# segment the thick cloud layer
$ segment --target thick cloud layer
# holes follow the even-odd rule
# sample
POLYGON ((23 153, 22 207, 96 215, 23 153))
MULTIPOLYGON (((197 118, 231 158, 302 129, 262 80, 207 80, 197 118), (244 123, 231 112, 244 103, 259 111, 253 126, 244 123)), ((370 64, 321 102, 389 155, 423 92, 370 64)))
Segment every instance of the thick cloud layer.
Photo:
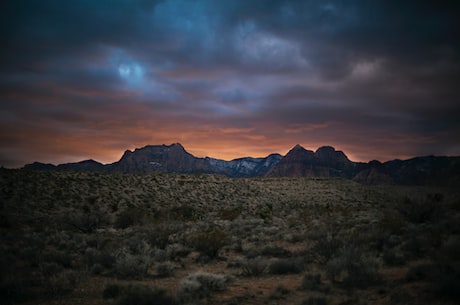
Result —
POLYGON ((151 144, 180 142, 194 154, 229 159, 246 155, 261 156, 273 152, 284 153, 298 142, 311 150, 323 145, 331 145, 343 150, 355 161, 385 160, 431 154, 444 155, 460 155, 460 95, 457 83, 460 78, 460 26, 459 9, 455 1, 296 1, 235 0, 229 1, 197 0, 30 1, 23 0, 0 5, 0 144, 0 165, 12 167, 37 160, 58 163, 92 158, 104 162, 114 162, 124 150, 151 144))

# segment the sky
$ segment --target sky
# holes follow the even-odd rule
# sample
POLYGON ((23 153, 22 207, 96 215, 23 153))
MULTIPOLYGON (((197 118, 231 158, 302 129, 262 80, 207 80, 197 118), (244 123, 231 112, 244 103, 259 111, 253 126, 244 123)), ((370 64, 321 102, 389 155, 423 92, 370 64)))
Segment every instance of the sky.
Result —
POLYGON ((49 0, 33 1, 3 1, 0 7, 0 166, 19 167, 37 160, 56 164, 91 159, 104 163, 116 162, 126 150, 150 145, 180 143, 191 153, 199 157, 209 156, 226 160, 247 156, 259 157, 274 153, 284 154, 297 143, 312 151, 327 144, 343 151, 353 161, 405 159, 425 155, 460 155, 460 10, 456 1, 326 0, 99 0, 49 0))

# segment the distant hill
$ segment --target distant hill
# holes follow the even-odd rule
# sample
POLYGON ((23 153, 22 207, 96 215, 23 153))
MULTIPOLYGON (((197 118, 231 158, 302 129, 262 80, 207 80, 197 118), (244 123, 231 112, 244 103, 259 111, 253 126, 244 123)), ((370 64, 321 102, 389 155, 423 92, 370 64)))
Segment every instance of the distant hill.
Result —
POLYGON ((333 147, 327 146, 321 147, 315 152, 306 149, 299 145, 297 145, 289 151, 286 156, 267 173, 267 176, 294 176, 317 177, 339 177, 352 178, 354 171, 355 163, 349 160, 345 154, 341 151, 336 151, 333 147))
POLYGON ((198 158, 187 152, 181 144, 177 143, 169 145, 149 145, 142 148, 138 148, 133 151, 127 150, 119 161, 109 164, 102 164, 93 160, 87 160, 75 163, 69 163, 57 165, 35 162, 24 166, 25 170, 89 171, 98 172, 143 173, 184 173, 188 174, 199 173, 219 174, 231 177, 256 177, 260 176, 277 177, 343 177, 364 184, 438 185, 460 185, 460 157, 441 157, 434 156, 418 157, 407 160, 394 160, 383 163, 375 160, 368 163, 350 161, 344 153, 330 146, 323 146, 314 151, 307 150, 300 145, 296 145, 284 156, 277 154, 271 154, 266 157, 260 158, 245 157, 227 161, 208 157, 198 158))

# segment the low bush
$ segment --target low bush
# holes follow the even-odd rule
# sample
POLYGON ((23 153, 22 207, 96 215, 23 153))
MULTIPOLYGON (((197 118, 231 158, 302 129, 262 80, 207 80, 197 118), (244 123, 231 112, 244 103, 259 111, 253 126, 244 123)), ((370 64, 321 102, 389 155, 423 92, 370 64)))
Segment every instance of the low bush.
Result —
POLYGON ((290 274, 297 274, 303 271, 303 261, 300 257, 295 259, 280 259, 275 261, 270 264, 268 268, 268 272, 271 274, 277 275, 290 274))
POLYGON ((263 249, 261 253, 261 254, 265 256, 269 256, 279 258, 284 258, 289 257, 293 254, 288 250, 278 246, 268 246, 264 248, 263 249))
POLYGON ((133 286, 126 290, 126 292, 120 298, 117 305, 159 305, 157 304, 166 305, 173 305, 177 304, 176 300, 163 289, 139 285, 137 286, 133 286))
POLYGON ((165 263, 160 263, 155 266, 155 269, 158 277, 164 277, 162 278, 170 277, 174 276, 175 269, 174 265, 170 262, 163 262, 165 263))
POLYGON ((152 260, 151 257, 151 253, 146 248, 144 253, 136 254, 132 254, 128 248, 124 247, 117 251, 116 256, 116 261, 114 271, 117 276, 121 278, 141 278, 147 275, 152 260))
POLYGON ((35 285, 32 280, 18 277, 11 277, 0 279, 0 299, 7 304, 15 304, 29 300, 33 300, 36 296, 35 285))
POLYGON ((290 290, 282 286, 278 286, 272 293, 271 292, 270 299, 275 300, 285 299, 287 295, 288 295, 292 292, 290 290))
POLYGON ((106 286, 103 291, 103 298, 106 299, 114 299, 118 297, 121 293, 123 288, 116 284, 110 284, 106 286))
POLYGON ((228 243, 228 237, 225 232, 218 228, 215 228, 204 231, 195 233, 190 237, 191 248, 192 247, 203 255, 205 255, 210 258, 214 258, 218 257, 218 253, 220 249, 228 243))
POLYGON ((433 221, 439 218, 443 213, 443 209, 442 202, 443 198, 442 194, 429 194, 424 198, 415 198, 405 197, 401 202, 397 203, 395 207, 398 212, 409 222, 419 224, 433 221))
POLYGON ((382 257, 385 264, 389 266, 401 266, 405 264, 406 262, 406 258, 404 254, 399 249, 395 248, 393 249, 385 249, 383 253, 383 257, 382 257))
POLYGON ((353 289, 354 288, 366 288, 371 285, 378 283, 381 279, 380 269, 381 265, 380 260, 376 258, 376 257, 364 252, 363 249, 352 247, 345 247, 340 250, 339 255, 331 259, 326 265, 326 271, 330 279, 334 282, 343 284, 347 288, 353 289))
POLYGON ((327 299, 324 297, 315 297, 311 296, 313 297, 308 297, 308 298, 302 301, 301 305, 326 305, 327 303, 327 299))
POLYGON ((243 260, 241 263, 242 272, 244 276, 255 276, 253 277, 259 276, 263 274, 267 268, 267 261, 259 257, 258 258, 250 259, 243 260))
POLYGON ((177 294, 179 299, 184 302, 189 302, 205 298, 212 294, 213 292, 225 290, 228 286, 232 279, 231 277, 224 275, 215 274, 204 272, 199 271, 192 274, 181 280, 178 289, 177 294))
POLYGON ((319 274, 307 274, 302 278, 302 283, 300 289, 303 290, 312 291, 327 292, 329 291, 328 287, 323 284, 321 280, 321 275, 319 274))
POLYGON ((82 278, 81 274, 75 271, 71 270, 65 270, 61 272, 52 276, 47 277, 43 280, 46 287, 46 293, 50 296, 60 296, 72 292, 80 283, 82 278))
POLYGON ((340 249, 344 244, 343 240, 337 237, 337 234, 333 234, 327 233, 326 235, 320 236, 316 242, 315 246, 313 248, 313 253, 316 253, 319 257, 319 261, 325 262, 332 258, 340 249))
POLYGON ((101 252, 95 249, 91 248, 90 248, 85 251, 85 259, 87 268, 91 269, 94 265, 98 265, 103 267, 109 269, 113 267, 116 261, 115 257, 111 254, 107 252, 101 252))

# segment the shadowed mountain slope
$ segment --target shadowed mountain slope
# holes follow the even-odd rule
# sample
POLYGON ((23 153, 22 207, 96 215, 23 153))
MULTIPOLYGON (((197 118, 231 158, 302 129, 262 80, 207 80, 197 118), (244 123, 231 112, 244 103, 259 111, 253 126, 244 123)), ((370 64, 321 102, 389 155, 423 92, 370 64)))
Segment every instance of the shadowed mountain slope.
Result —
POLYGON ((392 184, 415 185, 438 185, 443 186, 460 184, 460 157, 440 157, 434 156, 418 157, 407 160, 394 160, 383 163, 375 160, 368 163, 350 161, 344 153, 330 146, 319 147, 316 152, 303 148, 300 144, 293 147, 284 157, 278 154, 272 154, 263 158, 244 157, 228 161, 208 157, 198 158, 187 152, 181 144, 176 143, 169 145, 149 145, 142 148, 138 148, 133 151, 127 150, 119 161, 105 165, 92 160, 56 165, 37 162, 24 166, 24 170, 89 171, 131 173, 181 173, 190 174, 197 173, 218 174, 233 177, 257 177, 261 176, 274 177, 340 177, 350 179, 363 184, 392 184))

